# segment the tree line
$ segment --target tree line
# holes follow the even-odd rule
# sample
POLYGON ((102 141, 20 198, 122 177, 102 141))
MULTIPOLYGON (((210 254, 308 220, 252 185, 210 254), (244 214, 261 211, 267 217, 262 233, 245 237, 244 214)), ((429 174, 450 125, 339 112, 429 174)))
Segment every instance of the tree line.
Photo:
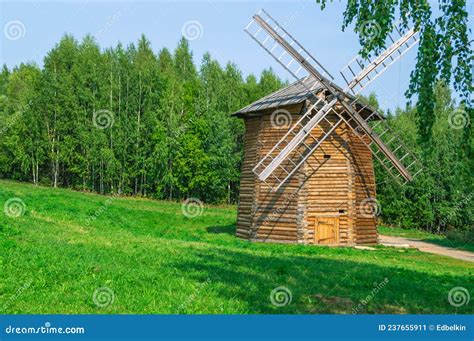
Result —
POLYGON ((125 47, 121 45, 102 51, 92 37, 88 36, 80 43, 71 36, 66 36, 46 55, 42 69, 33 64, 21 64, 10 71, 4 66, 0 78, 1 114, 0 177, 96 192, 103 194, 116 193, 127 195, 139 195, 172 200, 193 196, 212 203, 235 202, 238 195, 239 173, 242 150, 243 122, 230 117, 231 113, 268 93, 279 89, 284 83, 270 70, 264 70, 258 80, 253 74, 243 79, 241 71, 231 62, 223 67, 208 54, 204 54, 200 67, 196 67, 187 41, 183 38, 172 53, 164 47, 155 55, 148 40, 143 35, 138 43, 125 47))
POLYGON ((469 156, 474 146, 472 130, 468 128, 472 114, 472 110, 462 103, 458 104, 453 100, 451 90, 442 82, 438 82, 433 90, 434 94, 433 110, 434 114, 429 141, 425 139, 424 127, 420 128, 418 119, 417 106, 408 105, 403 110, 398 108, 394 114, 388 112, 386 116, 389 124, 417 155, 423 167, 422 172, 411 182, 403 186, 397 184, 385 174, 381 166, 375 163, 377 190, 378 198, 380 202, 382 221, 388 224, 408 228, 420 228, 433 232, 450 234, 453 239, 474 242, 474 215, 473 160, 469 156), (468 130, 470 135, 465 135, 468 130))
MULTIPOLYGON (((195 196, 208 203, 237 203, 244 128, 242 120, 230 117, 233 112, 287 84, 270 70, 264 70, 258 78, 252 74, 245 78, 236 65, 231 63, 222 66, 207 53, 197 67, 193 61, 193 56, 187 41, 183 38, 172 52, 165 47, 155 54, 149 41, 143 35, 137 43, 125 47, 121 44, 103 51, 90 35, 80 42, 67 34, 45 57, 41 68, 33 63, 21 64, 9 70, 5 65, 0 74, 0 177, 46 185, 91 191, 103 194, 136 195, 162 199, 179 200, 195 196)), ((376 164, 378 198, 384 223, 406 227, 416 227, 438 232, 452 232, 472 236, 473 206, 472 161, 467 152, 473 145, 472 133, 466 136, 466 126, 469 122, 468 109, 455 103, 447 86, 440 83, 435 87, 434 120, 431 139, 428 144, 421 136, 415 105, 387 113, 389 123, 421 158, 424 170, 413 183, 400 187, 376 164)), ((367 99, 377 107, 375 95, 367 99)))

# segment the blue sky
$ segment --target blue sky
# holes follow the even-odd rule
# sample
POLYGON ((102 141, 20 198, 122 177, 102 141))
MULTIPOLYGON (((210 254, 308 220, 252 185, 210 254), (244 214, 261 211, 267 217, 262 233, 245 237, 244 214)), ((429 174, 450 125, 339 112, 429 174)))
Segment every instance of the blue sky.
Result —
MULTIPOLYGON (((221 63, 231 61, 237 64, 245 76, 251 73, 258 74, 265 68, 272 67, 282 78, 293 80, 282 68, 242 31, 256 11, 263 7, 281 23, 288 23, 287 28, 336 78, 337 83, 343 83, 338 71, 357 53, 359 47, 357 39, 351 29, 341 32, 342 14, 346 3, 338 1, 331 3, 322 12, 314 0, 272 1, 225 1, 221 0, 181 1, 143 1, 139 2, 125 1, 118 2, 76 1, 0 1, 0 21, 2 30, 0 38, 0 62, 12 67, 22 62, 35 62, 42 66, 42 59, 66 32, 80 39, 88 33, 94 34, 101 47, 115 46, 119 41, 125 44, 136 41, 144 32, 156 51, 163 47, 174 48, 182 35, 183 26, 191 21, 198 22, 199 38, 189 41, 197 64, 206 50, 221 63), (7 24, 19 22, 21 34, 12 40, 8 35, 15 35, 15 31, 7 32, 7 24)), ((409 75, 415 64, 416 48, 414 48, 384 74, 366 89, 363 93, 375 92, 384 108, 394 108, 406 104, 404 93, 408 85, 409 75)), ((471 24, 474 19, 474 0, 468 0, 471 24)))

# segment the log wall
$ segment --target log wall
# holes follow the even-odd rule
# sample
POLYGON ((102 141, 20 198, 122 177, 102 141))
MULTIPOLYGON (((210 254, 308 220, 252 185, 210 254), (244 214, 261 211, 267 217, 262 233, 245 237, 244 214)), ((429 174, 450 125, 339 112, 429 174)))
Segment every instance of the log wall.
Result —
POLYGON ((254 205, 256 188, 257 183, 256 178, 252 170, 258 160, 258 140, 261 123, 261 117, 257 117, 253 118, 245 119, 244 151, 242 163, 239 199, 236 235, 241 238, 250 239, 253 226, 253 218, 255 209, 254 205))
MULTIPOLYGON (((271 111, 245 118, 245 137, 236 235, 241 238, 258 241, 301 243, 310 244, 314 243, 314 217, 319 216, 336 216, 339 220, 339 245, 363 244, 372 244, 377 242, 376 219, 372 216, 368 216, 364 205, 375 199, 375 180, 371 152, 352 132, 345 124, 339 126, 332 138, 326 140, 298 171, 276 192, 272 192, 269 185, 273 185, 271 178, 267 179, 267 184, 260 182, 252 170, 255 166, 287 132, 291 125, 299 119, 302 105, 284 108, 292 114, 288 124, 276 125, 271 111)), ((281 169, 274 174, 283 179, 285 174, 281 169)), ((316 127, 312 132, 314 136, 318 136, 318 131, 316 127)))
MULTIPOLYGON (((313 243, 315 227, 314 222, 314 217, 330 216, 339 218, 339 244, 348 244, 352 242, 352 226, 348 217, 350 201, 350 177, 349 173, 350 169, 350 163, 343 151, 347 138, 347 129, 345 124, 341 124, 329 138, 325 140, 308 161, 304 168, 308 178, 305 190, 307 192, 306 196, 305 233, 304 238, 306 243, 313 243)), ((317 136, 318 130, 316 127, 313 131, 313 135, 317 136)), ((336 119, 334 115, 329 118, 333 123, 336 119)))
POLYGON ((379 207, 376 198, 375 177, 373 165, 372 154, 370 150, 355 134, 351 132, 350 137, 350 147, 352 156, 351 161, 351 174, 354 185, 353 191, 354 203, 354 232, 356 244, 373 244, 377 243, 377 218, 376 214, 379 207))
MULTIPOLYGON (((301 207, 300 189, 302 176, 301 172, 296 172, 278 191, 274 192, 270 188, 277 186, 277 180, 273 177, 269 177, 265 184, 257 180, 255 197, 254 232, 252 236, 253 240, 297 243, 302 241, 301 237, 302 233, 301 226, 303 222, 304 211, 301 207)), ((258 160, 262 159, 277 143, 288 131, 292 125, 296 123, 300 116, 302 105, 285 107, 285 111, 278 117, 272 117, 272 112, 265 113, 262 118, 258 140, 258 160)), ((278 178, 283 179, 286 175, 282 169, 277 169, 274 173, 278 178)), ((274 151, 274 156, 278 155, 278 151, 274 151)), ((289 165, 282 164, 284 167, 289 165)))

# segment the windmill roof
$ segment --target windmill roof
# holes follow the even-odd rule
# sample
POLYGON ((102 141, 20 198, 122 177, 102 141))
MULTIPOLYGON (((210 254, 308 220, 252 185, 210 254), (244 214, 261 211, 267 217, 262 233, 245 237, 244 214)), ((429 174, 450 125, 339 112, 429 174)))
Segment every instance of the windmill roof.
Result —
MULTIPOLYGON (((234 116, 241 117, 247 114, 259 112, 269 109, 273 109, 281 107, 303 103, 303 102, 311 97, 313 92, 315 94, 324 89, 324 86, 312 76, 307 76, 300 81, 296 81, 286 87, 276 91, 252 103, 232 114, 234 116), (312 92, 308 92, 308 87, 312 92)), ((334 88, 340 91, 343 89, 328 80, 334 88)), ((355 97, 346 93, 345 94, 350 100, 355 100, 355 97)))

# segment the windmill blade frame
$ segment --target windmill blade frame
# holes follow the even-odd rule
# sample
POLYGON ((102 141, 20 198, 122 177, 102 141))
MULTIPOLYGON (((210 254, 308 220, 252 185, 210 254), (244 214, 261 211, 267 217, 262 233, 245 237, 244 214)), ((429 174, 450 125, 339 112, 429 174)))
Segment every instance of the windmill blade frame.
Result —
MULTIPOLYGON (((412 28, 403 33, 403 29, 400 25, 401 19, 393 25, 393 31, 388 34, 388 38, 393 44, 371 60, 365 60, 358 54, 339 72, 348 85, 343 92, 351 91, 353 94, 357 95, 371 83, 381 75, 394 63, 419 42, 419 33, 412 28), (349 81, 345 74, 348 70, 352 74, 353 78, 349 81), (353 71, 360 68, 357 74, 353 71), (392 37, 396 34, 397 38, 392 37), (365 62, 368 65, 364 66, 365 62)), ((420 161, 409 149, 402 140, 386 123, 384 117, 372 108, 373 112, 366 120, 369 124, 370 119, 377 120, 376 125, 371 127, 372 129, 379 128, 378 137, 385 136, 389 138, 384 141, 393 152, 400 151, 399 159, 403 160, 408 158, 406 169, 411 171, 413 178, 421 172, 423 168, 420 161), (395 146, 390 146, 393 142, 397 142, 395 146)), ((394 178, 398 180, 398 174, 393 174, 391 171, 394 167, 387 166, 384 159, 380 158, 376 150, 371 146, 363 141, 372 150, 373 154, 379 162, 394 178)), ((357 96, 352 106, 359 100, 360 96, 357 96)), ((351 121, 345 120, 348 125, 351 121)))
MULTIPOLYGON (((384 137, 384 142, 398 159, 406 165, 405 167, 412 175, 412 179, 422 172, 423 168, 422 164, 416 156, 397 134, 390 128, 381 114, 374 110, 365 120, 369 125, 373 122, 375 122, 370 128, 375 131, 380 138, 384 137)), ((355 129, 352 125, 353 118, 343 114, 342 119, 350 127, 364 145, 371 150, 372 154, 388 173, 400 184, 406 184, 409 180, 405 179, 403 180, 400 172, 394 173, 393 170, 395 167, 391 164, 387 163, 387 159, 380 155, 380 151, 377 146, 371 142, 367 142, 360 130, 356 126, 355 129)), ((364 110, 364 106, 363 108, 358 111, 364 110)))
POLYGON ((403 34, 397 23, 393 25, 393 31, 388 33, 388 37, 393 44, 387 48, 377 56, 371 60, 366 60, 359 55, 357 55, 345 66, 339 71, 347 85, 343 92, 350 91, 356 95, 366 88, 371 83, 381 75, 394 63, 398 60, 413 47, 419 42, 419 33, 412 28, 403 34), (397 34, 399 38, 393 38, 392 34, 397 34))
MULTIPOLYGON (((307 88, 309 88, 301 80, 299 73, 303 70, 316 79, 342 107, 349 117, 356 125, 348 124, 362 141, 366 135, 371 141, 371 146, 373 146, 392 164, 391 168, 395 168, 407 182, 413 179, 411 174, 383 142, 364 119, 359 114, 353 106, 355 102, 347 103, 347 95, 331 82, 324 77, 309 61, 312 60, 327 73, 326 69, 313 57, 280 25, 264 10, 260 10, 253 18, 249 25, 244 30, 279 63, 307 88), (266 38, 259 41, 258 34, 263 31, 267 33, 266 38), (250 28, 254 22, 259 26, 253 34, 250 28), (283 51, 279 56, 274 52, 277 47, 281 47, 283 51), (290 38, 290 43, 284 39, 285 35, 290 38), (273 43, 272 47, 265 45, 269 42, 273 43), (284 61, 284 57, 288 58, 288 55, 290 59, 288 62, 284 61), (360 134, 359 130, 363 130, 364 136, 360 134), (267 17, 267 19, 262 18, 261 14, 267 17), (284 32, 281 36, 277 31, 284 32), (292 70, 290 67, 298 67, 292 70), (275 26, 273 28, 269 22, 275 26), (298 47, 298 51, 293 47, 298 47)), ((271 168, 267 169, 263 177, 267 178, 269 174, 278 166, 278 162, 273 162, 271 168)), ((256 166, 253 171, 261 178, 262 173, 259 173, 256 166)), ((346 121, 350 121, 343 115, 333 111, 346 121)), ((307 90, 317 99, 316 95, 309 89, 307 90)), ((303 129, 308 132, 311 129, 303 129)), ((370 148, 373 152, 374 147, 370 148)), ((278 187, 282 185, 281 181, 278 187)))
POLYGON ((279 167, 287 174, 283 180, 277 178, 275 179, 281 183, 276 189, 293 175, 302 164, 322 143, 337 127, 342 121, 341 117, 337 122, 333 123, 326 119, 326 115, 332 111, 336 100, 329 102, 319 101, 309 107, 301 118, 270 151, 254 168, 259 177, 260 181, 264 181, 272 174, 275 169, 279 167), (289 157, 291 169, 281 167, 281 163, 291 155, 301 144, 307 149, 300 151, 296 151, 297 160, 295 162, 289 157), (322 137, 314 137, 310 131, 324 120, 329 124, 327 131, 320 127, 318 128, 323 132, 322 137), (316 114, 312 114, 313 110, 322 102, 326 103, 319 109, 316 114), (309 147, 305 141, 308 136, 312 138, 313 142, 309 147), (271 156, 277 149, 279 152, 276 158, 271 156), (290 141, 286 141, 287 137, 291 137, 290 141), (264 166, 261 172, 257 171, 264 166), (307 120, 306 124, 302 123, 307 120), (265 163, 269 160, 268 164, 265 163))

